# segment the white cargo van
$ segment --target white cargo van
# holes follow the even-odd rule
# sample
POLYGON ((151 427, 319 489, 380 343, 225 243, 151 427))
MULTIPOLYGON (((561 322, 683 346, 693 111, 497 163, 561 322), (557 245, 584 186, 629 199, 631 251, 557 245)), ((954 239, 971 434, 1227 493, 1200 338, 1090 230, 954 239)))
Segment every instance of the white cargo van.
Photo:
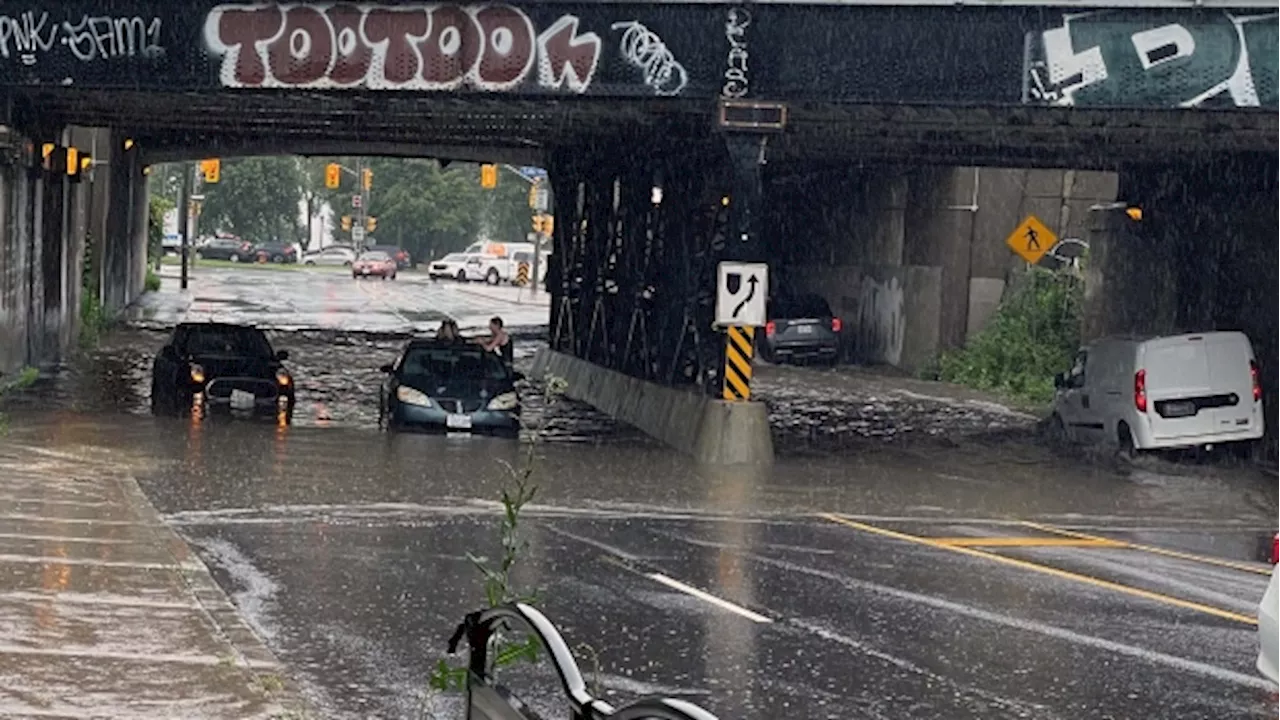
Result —
POLYGON ((1211 332, 1154 338, 1105 338, 1080 349, 1072 369, 1055 377, 1056 394, 1050 419, 1051 429, 1073 442, 1116 444, 1127 454, 1137 450, 1184 447, 1211 447, 1218 444, 1255 441, 1264 435, 1261 388, 1258 368, 1249 339, 1241 332, 1211 332))

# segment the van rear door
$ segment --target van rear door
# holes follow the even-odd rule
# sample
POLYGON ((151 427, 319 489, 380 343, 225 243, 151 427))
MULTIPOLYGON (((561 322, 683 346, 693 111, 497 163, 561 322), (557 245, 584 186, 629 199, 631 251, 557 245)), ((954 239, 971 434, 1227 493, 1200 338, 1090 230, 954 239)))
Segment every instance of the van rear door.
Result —
POLYGON ((1249 429, 1255 420, 1251 363, 1254 359, 1252 349, 1246 336, 1241 333, 1213 333, 1206 335, 1206 342, 1209 366, 1216 407, 1214 411, 1216 432, 1237 432, 1249 429))
POLYGON ((1197 400, 1213 393, 1207 344, 1202 335, 1186 335, 1149 340, 1144 345, 1140 368, 1145 370, 1145 383, 1148 405, 1147 414, 1154 437, 1163 439, 1203 435, 1214 431, 1217 419, 1211 409, 1202 410, 1197 400))

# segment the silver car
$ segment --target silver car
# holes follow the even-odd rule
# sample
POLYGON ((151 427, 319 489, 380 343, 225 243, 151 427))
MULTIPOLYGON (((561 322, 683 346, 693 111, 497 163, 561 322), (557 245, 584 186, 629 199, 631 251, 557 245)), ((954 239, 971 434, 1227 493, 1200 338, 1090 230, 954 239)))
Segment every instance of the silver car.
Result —
POLYGON ((356 258, 356 253, 348 247, 330 247, 305 255, 304 264, 311 266, 335 266, 350 267, 356 258))

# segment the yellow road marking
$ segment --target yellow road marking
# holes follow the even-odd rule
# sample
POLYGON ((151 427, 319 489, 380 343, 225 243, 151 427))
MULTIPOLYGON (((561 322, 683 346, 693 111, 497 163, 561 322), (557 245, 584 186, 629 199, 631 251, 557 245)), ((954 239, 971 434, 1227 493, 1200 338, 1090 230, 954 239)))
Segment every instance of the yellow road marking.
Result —
POLYGON ((1266 576, 1271 575, 1271 569, 1253 566, 1227 560, 1167 549, 1161 547, 1109 539, 1056 527, 1028 521, 1024 521, 1020 524, 1026 527, 1081 540, 1106 540, 1117 544, 1121 547, 1192 561, 1224 567, 1266 576))
POLYGON ((939 544, 950 546, 979 547, 1124 547, 1124 543, 1100 538, 1092 539, 1028 537, 955 537, 951 538, 928 538, 939 544))
POLYGON ((990 560, 1015 567, 1082 583, 1181 608, 1193 610, 1217 617, 1256 626, 1258 619, 1223 609, 1117 583, 1028 561, 988 552, 969 547, 943 544, 929 538, 912 535, 853 521, 834 514, 825 513, 818 516, 826 520, 870 533, 990 560))

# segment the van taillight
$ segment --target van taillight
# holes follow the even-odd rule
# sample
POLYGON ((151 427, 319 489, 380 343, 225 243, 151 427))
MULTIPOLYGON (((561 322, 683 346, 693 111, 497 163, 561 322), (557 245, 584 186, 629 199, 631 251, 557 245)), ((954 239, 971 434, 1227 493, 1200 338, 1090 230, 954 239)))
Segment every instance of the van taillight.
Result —
POLYGON ((831 323, 831 330, 836 333, 841 332, 842 328, 842 320, 839 318, 832 318, 831 323))
POLYGON ((1134 379, 1134 401, 1136 409, 1140 412, 1145 413, 1148 406, 1145 385, 1145 369, 1141 369, 1136 372, 1134 379))
POLYGON ((768 321, 765 326, 766 335, 769 337, 773 337, 776 332, 776 323, 772 321, 768 321))
POLYGON ((1259 368, 1256 360, 1250 360, 1250 370, 1252 385, 1252 394, 1254 402, 1262 400, 1262 389, 1260 383, 1260 377, 1259 368))

